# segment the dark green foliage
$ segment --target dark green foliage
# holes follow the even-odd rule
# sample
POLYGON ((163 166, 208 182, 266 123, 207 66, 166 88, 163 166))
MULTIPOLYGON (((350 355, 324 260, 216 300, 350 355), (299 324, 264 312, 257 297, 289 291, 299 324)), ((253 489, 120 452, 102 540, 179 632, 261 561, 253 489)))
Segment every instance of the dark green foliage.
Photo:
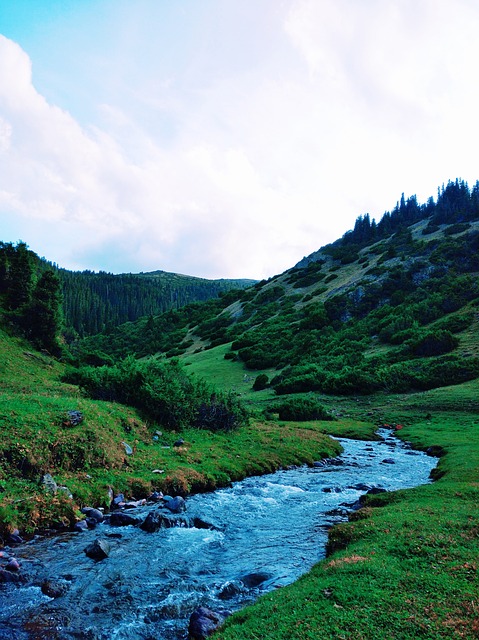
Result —
POLYGON ((113 401, 136 407, 152 420, 166 428, 178 429, 194 425, 200 428, 208 428, 214 430, 230 430, 245 423, 247 419, 246 411, 232 394, 218 394, 210 389, 204 381, 194 379, 187 375, 176 360, 161 362, 153 359, 142 361, 129 357, 113 366, 87 367, 70 372, 67 381, 79 385, 86 394, 94 399, 113 401))
POLYGON ((221 398, 213 394, 208 401, 202 402, 197 409, 193 426, 200 429, 207 429, 211 431, 223 431, 228 432, 233 430, 247 422, 247 416, 246 411, 232 394, 223 394, 221 398))
POLYGON ((472 193, 466 182, 456 179, 455 182, 449 181, 446 187, 442 186, 438 193, 438 197, 433 215, 433 223, 440 224, 462 223, 467 221, 476 220, 479 216, 478 204, 475 196, 478 186, 477 181, 472 193))
POLYGON ((253 390, 258 391, 259 391, 263 390, 267 388, 269 381, 269 377, 265 374, 261 374, 256 377, 254 382, 253 385, 253 390))
POLYGON ((359 251, 361 247, 359 244, 351 243, 343 240, 341 243, 335 243, 326 247, 323 251, 328 254, 335 260, 339 261, 342 265, 349 264, 359 259, 359 251))
POLYGON ((52 271, 48 270, 41 275, 32 293, 30 302, 25 305, 22 316, 22 322, 26 335, 37 347, 45 349, 55 355, 59 355, 61 351, 59 341, 59 334, 62 321, 61 303, 62 299, 60 282, 56 274, 52 271))
POLYGON ((462 233, 470 229, 471 225, 468 223, 457 223, 450 225, 445 228, 444 233, 446 236, 450 236, 462 233))
POLYGON ((60 281, 52 269, 46 269, 44 264, 40 260, 22 241, 16 245, 0 243, 0 290, 4 295, 4 306, 7 312, 7 316, 17 333, 21 333, 39 349, 45 349, 54 355, 60 355, 61 351, 59 338, 62 325, 62 301, 60 281))
POLYGON ((329 319, 324 304, 314 303, 303 307, 303 317, 299 324, 299 328, 302 330, 306 330, 321 329, 325 327, 329 324, 329 319))
POLYGON ((474 320, 474 314, 471 312, 465 314, 459 315, 453 315, 447 316, 435 323, 435 329, 447 330, 453 333, 457 333, 462 331, 466 329, 471 325, 474 320))
POLYGON ((254 299, 255 305, 261 305, 276 301, 284 295, 285 291, 284 287, 278 285, 272 286, 265 288, 257 294, 254 299))
POLYGON ((434 233, 440 229, 439 225, 430 221, 427 225, 422 231, 422 235, 426 235, 434 233))
POLYGON ((417 338, 413 338, 408 341, 408 347, 412 354, 418 356, 435 356, 445 354, 453 350, 458 346, 459 342, 458 338, 453 335, 450 331, 446 330, 436 329, 435 331, 431 331, 424 334, 417 338))
POLYGON ((25 243, 20 242, 15 246, 11 244, 0 243, 0 254, 2 254, 2 265, 0 277, 3 279, 0 286, 5 293, 5 305, 7 310, 14 311, 18 310, 23 306, 29 303, 35 283, 36 271, 36 256, 30 251, 25 243))
POLYGON ((432 359, 410 360, 403 361, 380 369, 377 374, 380 383, 383 389, 392 392, 404 392, 412 390, 426 390, 444 386, 460 384, 479 377, 479 358, 464 359, 453 355, 448 355, 432 359))
POLYGON ((293 421, 299 421, 320 420, 331 421, 335 419, 331 414, 327 412, 322 404, 314 397, 309 396, 307 397, 300 397, 290 398, 280 403, 277 403, 269 407, 270 411, 277 413, 280 420, 293 421))
POLYGON ((89 271, 75 272, 59 269, 58 274, 63 284, 65 321, 68 326, 73 328, 80 337, 96 334, 149 315, 158 315, 172 309, 178 309, 188 304, 211 299, 223 295, 221 302, 222 307, 226 307, 240 295, 242 287, 250 285, 254 281, 230 280, 209 280, 162 272, 156 272, 145 274, 122 274, 116 275, 104 272, 94 273, 89 271))

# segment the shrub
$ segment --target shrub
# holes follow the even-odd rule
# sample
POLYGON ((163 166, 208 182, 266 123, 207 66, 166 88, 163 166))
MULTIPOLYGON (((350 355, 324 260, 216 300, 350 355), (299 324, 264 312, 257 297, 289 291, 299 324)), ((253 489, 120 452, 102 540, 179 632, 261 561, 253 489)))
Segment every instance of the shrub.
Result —
POLYGON ((297 397, 288 399, 279 404, 273 405, 270 409, 278 414, 280 420, 294 420, 298 421, 319 420, 326 420, 330 421, 335 419, 332 415, 327 412, 324 407, 316 398, 312 397, 301 398, 297 397))
POLYGON ((453 335, 449 330, 440 330, 430 331, 418 338, 408 341, 408 346, 412 354, 419 356, 435 356, 447 353, 453 350, 458 346, 459 342, 458 338, 453 335))
POLYGON ((197 380, 187 375, 177 361, 162 362, 155 360, 139 361, 130 356, 113 367, 86 367, 69 375, 68 381, 78 384, 89 396, 95 399, 114 401, 133 406, 144 412, 149 418, 168 428, 181 428, 194 425, 200 428, 224 429, 229 430, 246 422, 247 418, 246 412, 235 397, 231 394, 214 392, 203 380, 197 380))
POLYGON ((258 391, 264 390, 268 385, 269 380, 267 375, 265 374, 261 374, 256 377, 256 378, 253 385, 253 390, 258 391))

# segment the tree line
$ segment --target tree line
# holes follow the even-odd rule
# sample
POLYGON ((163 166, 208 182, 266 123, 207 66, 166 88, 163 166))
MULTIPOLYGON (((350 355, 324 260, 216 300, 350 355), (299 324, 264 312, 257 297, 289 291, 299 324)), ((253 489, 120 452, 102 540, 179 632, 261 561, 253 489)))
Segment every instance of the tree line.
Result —
POLYGON ((61 350, 60 343, 60 334, 62 326, 62 294, 60 280, 52 268, 40 268, 40 261, 34 252, 30 251, 25 243, 20 242, 16 245, 0 242, 0 294, 3 298, 3 304, 4 312, 8 321, 38 348, 45 349, 54 355, 59 355, 61 350))

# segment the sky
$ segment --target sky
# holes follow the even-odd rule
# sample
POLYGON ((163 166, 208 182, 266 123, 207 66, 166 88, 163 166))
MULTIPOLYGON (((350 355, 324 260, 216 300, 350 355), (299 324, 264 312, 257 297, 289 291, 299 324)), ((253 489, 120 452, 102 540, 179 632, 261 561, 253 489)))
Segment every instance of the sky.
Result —
POLYGON ((35 252, 64 268, 122 273, 162 270, 209 278, 268 278, 295 265, 299 260, 352 229, 358 216, 367 213, 377 220, 405 194, 424 202, 444 183, 459 177, 473 185, 479 177, 479 84, 476 77, 479 58, 479 2, 471 0, 280 0, 0 0, 0 241, 24 241, 35 252))

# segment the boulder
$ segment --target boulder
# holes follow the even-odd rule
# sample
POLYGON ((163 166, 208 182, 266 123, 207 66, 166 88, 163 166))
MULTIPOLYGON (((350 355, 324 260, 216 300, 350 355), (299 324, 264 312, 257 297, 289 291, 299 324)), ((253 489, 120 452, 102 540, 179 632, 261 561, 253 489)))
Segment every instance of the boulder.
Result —
POLYGON ((269 573, 262 571, 254 572, 241 576, 240 579, 244 586, 250 589, 257 588, 261 586, 264 583, 272 579, 273 575, 269 573))
POLYGON ((164 497, 162 492, 154 491, 153 493, 148 496, 147 501, 152 502, 158 502, 164 498, 162 497, 164 497))
POLYGON ((395 460, 391 458, 386 458, 382 460, 382 464, 395 464, 395 460))
POLYGON ((190 640, 203 640, 208 637, 221 626, 224 622, 226 615, 211 610, 205 607, 198 607, 191 615, 188 630, 190 640))
POLYGON ((84 551, 87 556, 95 560, 102 560, 109 556, 111 547, 108 541, 103 539, 97 539, 85 548, 84 551))
POLYGON ((104 517, 103 513, 98 509, 90 507, 82 507, 81 512, 87 516, 87 519, 91 519, 99 523, 103 521, 104 517))
POLYGON ((85 521, 87 520, 83 520, 75 523, 73 530, 77 532, 82 532, 88 529, 88 523, 85 521))
POLYGON ((41 586, 41 590, 43 594, 51 598, 55 599, 60 597, 64 595, 70 588, 70 583, 65 580, 52 578, 54 579, 46 579, 42 582, 41 586))
POLYGON ((51 474, 47 473, 42 476, 41 482, 44 486, 47 491, 51 493, 56 493, 58 489, 58 486, 51 474))
POLYGON ((164 496, 163 498, 164 506, 169 510, 174 513, 180 513, 186 511, 186 503, 184 499, 180 496, 176 496, 173 498, 170 496, 164 496))
POLYGON ((150 512, 144 521, 139 525, 140 529, 149 533, 153 533, 162 528, 183 527, 190 527, 191 525, 189 520, 187 517, 168 513, 158 508, 157 510, 150 512))
POLYGON ((245 588, 243 583, 237 579, 233 581, 229 581, 224 584, 218 593, 218 598, 225 600, 232 598, 240 593, 244 592, 245 588))
POLYGON ((371 485, 370 485, 363 483, 358 483, 356 484, 349 487, 349 488, 354 490, 361 491, 368 491, 370 488, 371 490, 371 485))
POLYGON ((14 558, 10 558, 10 559, 5 567, 6 570, 13 572, 18 572, 20 569, 20 565, 18 561, 14 558))
POLYGON ((134 509, 140 506, 144 506, 148 500, 144 499, 139 499, 141 500, 135 500, 126 502, 123 506, 124 509, 134 509))
POLYGON ((14 572, 4 569, 0 569, 0 583, 19 583, 24 581, 24 579, 18 572, 14 572))
POLYGON ((19 531, 18 529, 14 529, 11 533, 9 533, 6 540, 8 544, 22 544, 24 541, 22 537, 20 536, 19 531))
POLYGON ((201 518, 202 517, 195 516, 192 521, 192 524, 194 528, 201 529, 213 530, 217 531, 221 531, 222 529, 218 526, 201 518))
POLYGON ((115 507, 122 505, 124 502, 125 504, 125 499, 124 494, 119 494, 113 498, 111 504, 112 508, 115 507))
POLYGON ((127 526, 131 525, 134 526, 138 525, 141 521, 141 519, 133 516, 127 513, 120 511, 115 511, 110 516, 110 526, 127 526))

